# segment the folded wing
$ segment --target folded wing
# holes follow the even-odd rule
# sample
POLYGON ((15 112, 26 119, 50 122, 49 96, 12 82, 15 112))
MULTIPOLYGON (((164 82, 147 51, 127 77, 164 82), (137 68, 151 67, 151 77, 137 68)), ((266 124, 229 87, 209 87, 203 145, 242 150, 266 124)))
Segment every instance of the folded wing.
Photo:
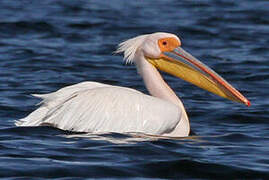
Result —
POLYGON ((144 94, 138 91, 132 89, 102 84, 91 84, 91 82, 87 82, 64 88, 54 93, 38 96, 44 99, 41 106, 27 117, 16 122, 16 125, 21 126, 29 126, 50 125, 61 129, 79 132, 93 132, 97 133, 102 132, 140 132, 150 134, 162 134, 171 132, 180 121, 181 113, 180 109, 175 105, 169 102, 150 96, 144 94))

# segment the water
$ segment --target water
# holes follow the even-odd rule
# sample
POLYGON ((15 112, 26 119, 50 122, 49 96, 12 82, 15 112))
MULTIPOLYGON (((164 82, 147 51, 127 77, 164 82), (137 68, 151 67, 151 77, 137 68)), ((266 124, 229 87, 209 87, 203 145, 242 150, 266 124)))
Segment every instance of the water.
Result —
POLYGON ((184 1, 120 1, 115 0, 105 1, 71 1, 49 0, 38 1, 18 0, 0 0, 0 7, 0 177, 13 179, 17 177, 30 178, 104 178, 109 177, 120 178, 134 177, 157 178, 218 178, 231 179, 246 178, 269 179, 269 108, 269 55, 268 51, 269 13, 267 0, 184 1), (175 33, 181 37, 184 48, 214 69, 250 99, 252 106, 248 108, 208 93, 178 79, 164 74, 166 80, 183 100, 189 115, 192 128, 198 135, 190 138, 166 139, 158 139, 140 138, 122 134, 74 134, 49 127, 27 128, 14 127, 14 120, 25 116, 35 109, 38 100, 28 95, 34 93, 48 93, 63 87, 83 81, 95 81, 134 88, 146 92, 145 88, 134 66, 125 66, 121 55, 111 55, 119 42, 137 35, 160 31, 175 33))

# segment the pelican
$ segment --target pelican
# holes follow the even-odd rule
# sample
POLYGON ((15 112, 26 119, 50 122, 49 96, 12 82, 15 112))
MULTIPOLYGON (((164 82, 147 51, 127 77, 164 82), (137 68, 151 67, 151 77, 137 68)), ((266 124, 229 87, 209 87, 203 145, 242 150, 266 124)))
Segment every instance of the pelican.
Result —
POLYGON ((163 79, 158 70, 168 73, 193 84, 201 88, 225 98, 250 106, 250 101, 219 75, 210 68, 181 48, 181 41, 176 35, 168 33, 159 32, 138 36, 120 43, 116 53, 123 53, 126 62, 135 64, 138 72, 141 76, 150 95, 144 94, 131 88, 115 86, 96 82, 83 82, 73 85, 65 87, 55 92, 47 94, 34 94, 34 96, 42 99, 40 107, 26 117, 15 122, 16 126, 37 126, 48 125, 65 130, 79 132, 104 133, 112 132, 123 133, 141 133, 149 135, 176 137, 184 137, 189 135, 190 131, 190 123, 186 112, 182 102, 175 93, 163 79))

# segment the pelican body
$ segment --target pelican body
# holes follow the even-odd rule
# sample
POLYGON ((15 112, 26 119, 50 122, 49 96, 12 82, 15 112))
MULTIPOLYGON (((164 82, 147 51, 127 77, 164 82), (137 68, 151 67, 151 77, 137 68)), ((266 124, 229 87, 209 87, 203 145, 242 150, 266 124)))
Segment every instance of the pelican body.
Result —
POLYGON ((150 94, 149 96, 136 90, 125 87, 114 86, 95 82, 84 82, 63 88, 53 93, 40 95, 36 94, 35 96, 42 99, 41 106, 26 117, 15 122, 16 126, 37 126, 48 125, 65 130, 80 132, 105 133, 109 132, 126 133, 143 133, 149 135, 154 135, 174 137, 184 137, 189 135, 190 131, 190 125, 188 117, 182 102, 163 79, 158 70, 163 71, 180 78, 208 91, 228 99, 250 106, 250 102, 246 98, 219 75, 200 61, 182 49, 180 39, 174 34, 157 32, 157 33, 143 35, 133 38, 121 43, 116 53, 124 53, 124 60, 135 64, 138 72, 142 77, 146 87, 150 94))

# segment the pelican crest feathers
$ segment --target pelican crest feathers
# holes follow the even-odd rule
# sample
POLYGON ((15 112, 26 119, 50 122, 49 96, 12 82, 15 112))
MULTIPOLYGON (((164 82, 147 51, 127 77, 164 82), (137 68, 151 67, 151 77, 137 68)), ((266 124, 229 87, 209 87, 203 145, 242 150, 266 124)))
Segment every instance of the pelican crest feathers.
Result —
POLYGON ((124 54, 124 58, 123 59, 126 63, 126 64, 135 62, 134 61, 135 53, 136 53, 138 48, 142 45, 145 39, 148 35, 141 35, 134 38, 129 39, 123 42, 118 45, 118 49, 114 52, 117 54, 118 53, 122 53, 124 54))

